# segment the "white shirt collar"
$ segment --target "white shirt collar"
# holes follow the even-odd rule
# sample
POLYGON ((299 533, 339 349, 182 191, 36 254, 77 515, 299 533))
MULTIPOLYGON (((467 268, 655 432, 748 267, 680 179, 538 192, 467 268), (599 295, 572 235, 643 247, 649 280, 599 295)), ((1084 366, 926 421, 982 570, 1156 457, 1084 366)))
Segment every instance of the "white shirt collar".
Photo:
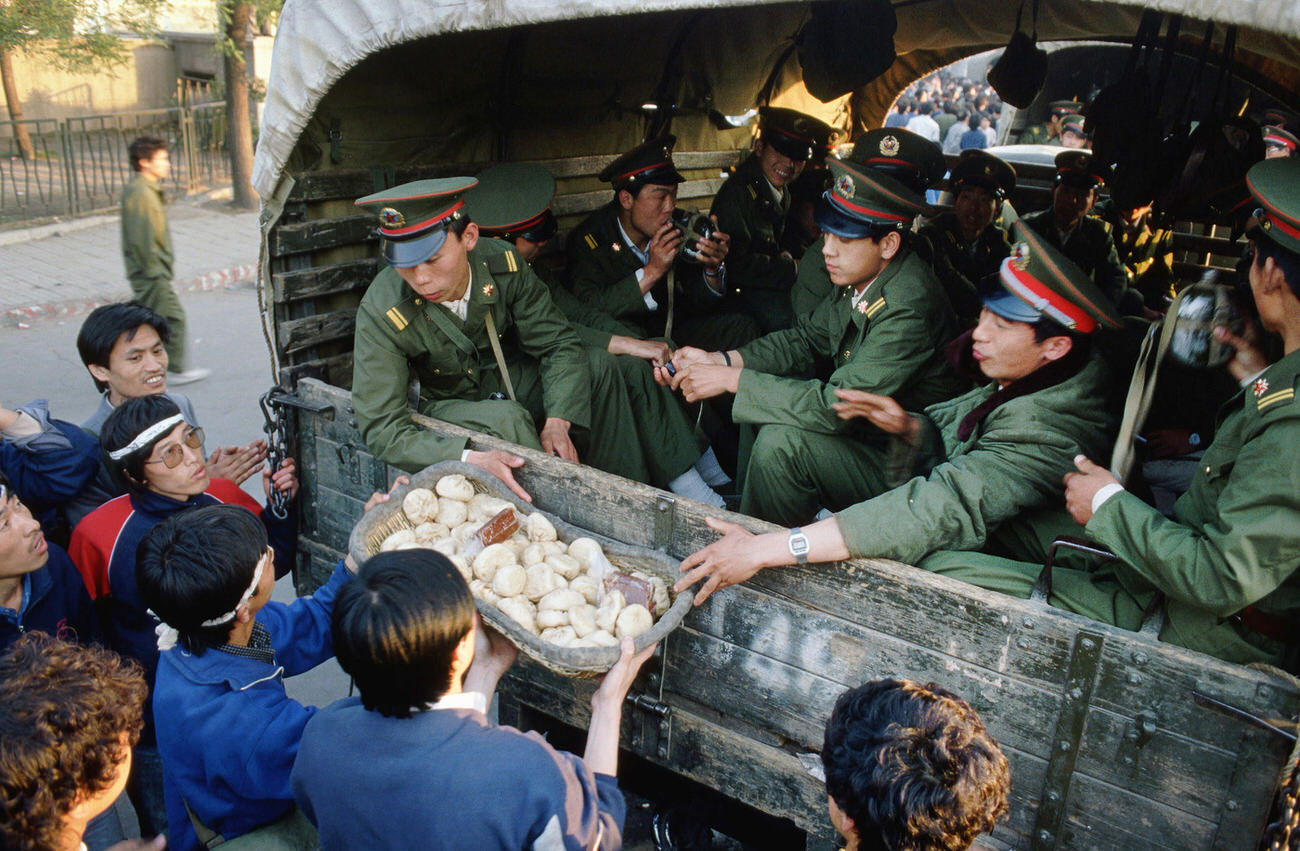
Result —
POLYGON ((616 220, 622 240, 633 252, 643 264, 647 263, 649 258, 648 251, 643 251, 636 246, 622 225, 621 220, 616 220))
POLYGON ((454 302, 448 302, 443 305, 450 310, 462 321, 466 321, 470 296, 472 292, 474 283, 473 278, 473 267, 471 262, 469 281, 464 294, 461 298, 454 302))
POLYGON ((445 695, 437 701, 426 706, 428 710, 451 709, 471 709, 486 715, 488 702, 486 696, 480 692, 471 691, 445 695))

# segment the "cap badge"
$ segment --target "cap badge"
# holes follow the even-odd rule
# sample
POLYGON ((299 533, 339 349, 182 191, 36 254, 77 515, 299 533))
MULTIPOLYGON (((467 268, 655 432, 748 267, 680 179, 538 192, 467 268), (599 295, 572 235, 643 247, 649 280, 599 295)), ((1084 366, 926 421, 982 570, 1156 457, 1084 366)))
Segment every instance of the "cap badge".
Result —
POLYGON ((879 150, 882 155, 893 157, 898 155, 900 148, 899 140, 894 135, 887 135, 880 141, 879 150))
POLYGON ((394 208, 390 207, 385 207, 380 210, 379 215, 381 222, 385 227, 392 228, 399 228, 405 225, 405 219, 402 213, 394 208))
POLYGON ((1252 387, 1252 394, 1257 398, 1262 397, 1267 391, 1269 387, 1268 381, 1264 378, 1260 378, 1255 381, 1252 387))
POLYGON ((1027 243, 1022 242, 1014 244, 1011 251, 1012 265, 1018 270, 1023 271, 1027 268, 1030 256, 1030 249, 1027 243))
POLYGON ((487 283, 482 286, 481 290, 484 296, 491 297, 494 293, 495 289, 493 283, 487 283))
POLYGON ((621 251, 621 245, 617 243, 611 243, 611 251, 617 252, 621 251))
POLYGON ((835 193, 846 199, 853 199, 855 195, 855 183, 851 176, 844 174, 836 181, 835 193))

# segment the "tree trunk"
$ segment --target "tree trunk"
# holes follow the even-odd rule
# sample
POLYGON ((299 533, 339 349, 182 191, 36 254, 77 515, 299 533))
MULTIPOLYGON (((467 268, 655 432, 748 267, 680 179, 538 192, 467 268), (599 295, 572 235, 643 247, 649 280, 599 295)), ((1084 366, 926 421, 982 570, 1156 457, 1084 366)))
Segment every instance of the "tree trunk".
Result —
POLYGON ((251 127, 249 90, 245 58, 254 8, 252 4, 226 0, 229 4, 230 16, 226 34, 235 49, 227 52, 225 57, 228 146, 233 192, 233 206, 242 209, 255 209, 259 202, 251 184, 251 175, 254 157, 251 127))
MULTIPOLYGON (((0 50, 0 81, 2 81, 5 98, 10 118, 15 122, 21 122, 23 118, 22 107, 14 77, 11 52, 7 50, 0 50)), ((29 161, 35 158, 34 148, 26 124, 15 123, 12 129, 22 158, 29 161)))

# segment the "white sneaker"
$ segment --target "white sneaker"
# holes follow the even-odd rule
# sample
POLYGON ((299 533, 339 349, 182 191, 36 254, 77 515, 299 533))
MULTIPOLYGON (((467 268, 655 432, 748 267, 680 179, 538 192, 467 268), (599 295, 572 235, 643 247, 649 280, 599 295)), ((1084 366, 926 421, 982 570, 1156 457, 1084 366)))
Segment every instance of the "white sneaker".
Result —
POLYGON ((167 380, 170 385, 183 385, 200 381, 210 376, 212 370, 204 368, 195 368, 179 372, 174 372, 168 373, 167 380))

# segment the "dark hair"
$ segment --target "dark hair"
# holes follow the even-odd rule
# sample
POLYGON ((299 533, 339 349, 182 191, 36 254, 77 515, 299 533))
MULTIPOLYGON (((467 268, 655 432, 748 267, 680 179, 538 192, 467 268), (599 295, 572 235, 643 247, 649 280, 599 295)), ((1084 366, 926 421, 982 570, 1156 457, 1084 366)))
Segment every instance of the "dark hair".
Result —
POLYGON ((0 770, 0 847, 17 851, 42 851, 60 846, 65 817, 79 801, 109 789, 128 754, 121 745, 124 732, 131 747, 138 740, 147 688, 140 666, 98 646, 81 646, 35 632, 23 635, 0 656, 0 770))
POLYGON ((222 504, 197 507, 179 512, 154 527, 138 546, 135 564, 136 581, 145 606, 179 633, 178 644, 195 655, 226 643, 235 621, 204 627, 201 623, 235 610, 252 581, 256 566, 267 552, 268 540, 264 525, 252 512, 240 506, 222 504))
POLYGON ((1256 228, 1250 233, 1254 243, 1255 262, 1261 265, 1268 259, 1272 259, 1283 275, 1291 292, 1300 299, 1300 255, 1284 247, 1265 233, 1262 228, 1256 228))
POLYGON ((141 170, 139 162, 151 159, 160 150, 165 150, 168 146, 163 139, 151 136, 141 136, 133 140, 128 147, 128 153, 132 169, 137 172, 141 170))
POLYGON ((839 696, 826 728, 822 756, 828 794, 854 822, 863 848, 881 847, 896 851, 953 851, 968 848, 978 835, 990 831, 1008 808, 1009 770, 1006 758, 976 713, 964 700, 932 683, 926 685, 884 678, 850 690, 839 696))
POLYGON ((464 578, 445 556, 431 550, 415 549, 379 553, 368 560, 352 582, 342 588, 335 601, 332 619, 332 635, 335 654, 342 668, 354 678, 364 707, 389 717, 406 718, 415 710, 438 700, 451 686, 453 650, 473 627, 475 605, 464 578))
MULTIPOLYGON (((85 319, 78 333, 77 346, 83 364, 109 368, 111 353, 118 340, 124 335, 127 341, 133 340, 139 328, 147 324, 154 329, 164 344, 170 340, 170 325, 164 317, 142 304, 133 301, 104 305, 97 308, 85 319)), ((102 393, 109 385, 92 377, 97 390, 102 393)))
POLYGON ((463 235, 468 226, 472 220, 466 215, 462 215, 448 223, 446 229, 449 234, 459 237, 463 235))
POLYGON ((101 429, 100 442, 105 454, 104 461, 110 472, 117 475, 128 490, 138 493, 147 489, 145 474, 145 464, 154 447, 168 433, 160 434, 138 450, 116 461, 107 458, 107 453, 127 447, 142 432, 148 427, 180 412, 178 405, 165 395, 158 394, 127 399, 107 417, 101 429))

